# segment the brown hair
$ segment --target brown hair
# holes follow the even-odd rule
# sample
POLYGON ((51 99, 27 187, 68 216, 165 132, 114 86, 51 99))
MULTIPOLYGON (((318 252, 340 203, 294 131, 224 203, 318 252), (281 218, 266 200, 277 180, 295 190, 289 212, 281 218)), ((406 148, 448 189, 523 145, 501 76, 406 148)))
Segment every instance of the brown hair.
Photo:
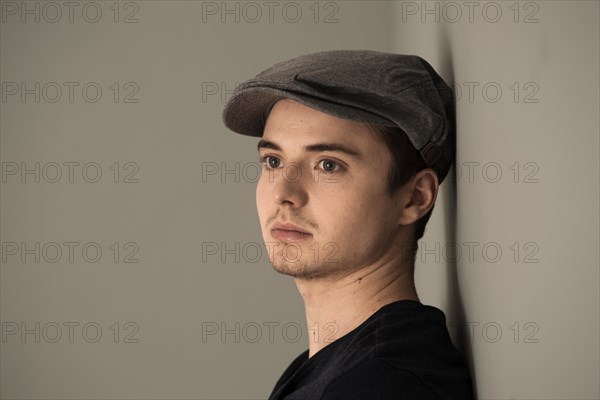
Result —
MULTIPOLYGON (((390 127, 379 125, 366 124, 383 141, 390 153, 392 162, 388 173, 387 186, 387 191, 388 195, 392 195, 405 184, 418 172, 428 167, 419 152, 415 149, 402 129, 397 127, 390 127)), ((408 250, 408 253, 414 261, 416 253, 418 249, 417 241, 423 237, 426 225, 433 211, 433 205, 430 210, 418 220, 414 224, 413 242, 408 250)))

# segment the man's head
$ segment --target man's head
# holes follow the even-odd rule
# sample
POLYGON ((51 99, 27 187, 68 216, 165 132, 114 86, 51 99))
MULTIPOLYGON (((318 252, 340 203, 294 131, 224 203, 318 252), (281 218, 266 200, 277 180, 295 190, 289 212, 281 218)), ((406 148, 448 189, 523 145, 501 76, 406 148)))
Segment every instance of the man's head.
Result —
POLYGON ((405 265, 412 265, 415 223, 427 215, 433 207, 438 191, 438 178, 432 169, 426 168, 417 173, 406 173, 411 169, 419 168, 418 159, 406 142, 377 131, 367 124, 331 116, 292 100, 281 100, 276 103, 269 114, 258 150, 263 163, 263 171, 257 186, 256 202, 264 239, 274 268, 279 272, 306 279, 344 274, 374 263, 397 262, 401 257, 405 265), (277 222, 289 222, 310 233, 305 239, 275 245, 279 240, 272 230, 277 222), (399 151, 390 152, 390 146, 399 151))
MULTIPOLYGON (((274 266, 284 272, 309 277, 331 269, 313 269, 330 254, 342 256, 337 266, 359 264, 388 257, 394 248, 411 261, 433 208, 439 185, 446 176, 454 157, 454 104, 451 90, 427 62, 420 57, 363 50, 338 50, 308 54, 276 64, 238 86, 222 112, 226 127, 240 134, 264 137, 259 144, 262 156, 268 156, 263 174, 257 188, 257 201, 265 242, 273 242, 270 230, 274 221, 291 222, 310 232, 315 246, 306 249, 307 237, 295 242, 280 248, 280 259, 274 258, 274 266), (362 157, 328 151, 322 146, 313 145, 331 142, 349 148, 362 157), (294 247, 298 243, 302 252, 300 266, 283 263, 294 258, 294 247), (336 170, 332 173, 310 162, 323 162, 336 170), (352 166, 347 170, 338 169, 337 164, 352 166), (306 151, 305 146, 322 153, 306 151), (267 149, 276 154, 264 154, 267 149), (309 262, 309 256, 318 261, 309 262)), ((276 248, 268 248, 271 256, 278 255, 276 248)))

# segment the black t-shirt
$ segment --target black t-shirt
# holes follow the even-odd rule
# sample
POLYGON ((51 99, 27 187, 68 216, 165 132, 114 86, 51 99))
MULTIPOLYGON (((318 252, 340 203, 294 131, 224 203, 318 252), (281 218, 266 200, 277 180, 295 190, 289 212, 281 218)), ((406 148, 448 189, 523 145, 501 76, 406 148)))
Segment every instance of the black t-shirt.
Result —
POLYGON ((473 400, 471 379, 465 359, 452 343, 446 325, 445 315, 440 309, 412 300, 402 300, 385 305, 352 331, 329 344, 310 358, 307 350, 298 356, 286 369, 274 387, 268 400, 353 400, 357 399, 380 400, 473 400))

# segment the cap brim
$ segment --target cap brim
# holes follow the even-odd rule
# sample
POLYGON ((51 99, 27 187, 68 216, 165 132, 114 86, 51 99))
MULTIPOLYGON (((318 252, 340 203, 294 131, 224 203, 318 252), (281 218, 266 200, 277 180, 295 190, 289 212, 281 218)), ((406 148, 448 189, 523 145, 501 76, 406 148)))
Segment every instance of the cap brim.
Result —
POLYGON ((222 115, 223 121, 226 127, 235 132, 243 135, 261 137, 263 133, 267 117, 273 105, 278 101, 284 99, 291 99, 314 109, 339 118, 361 122, 389 126, 397 125, 387 119, 353 107, 335 103, 305 94, 280 89, 260 86, 239 90, 229 100, 225 106, 222 115))

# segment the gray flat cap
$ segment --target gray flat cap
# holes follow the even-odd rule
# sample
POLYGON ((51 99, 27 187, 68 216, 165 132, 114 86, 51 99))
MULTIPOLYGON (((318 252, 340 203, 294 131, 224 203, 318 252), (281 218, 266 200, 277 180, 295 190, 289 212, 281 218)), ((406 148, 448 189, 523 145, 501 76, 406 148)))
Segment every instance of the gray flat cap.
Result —
POLYGON ((425 60, 417 56, 386 53, 367 50, 335 50, 307 54, 276 64, 237 86, 231 98, 227 101, 222 115, 225 126, 237 133, 250 136, 262 136, 266 119, 274 103, 281 99, 288 98, 325 113, 338 117, 361 122, 401 128, 429 166, 436 171, 440 184, 446 176, 455 155, 454 99, 451 89, 425 60))

